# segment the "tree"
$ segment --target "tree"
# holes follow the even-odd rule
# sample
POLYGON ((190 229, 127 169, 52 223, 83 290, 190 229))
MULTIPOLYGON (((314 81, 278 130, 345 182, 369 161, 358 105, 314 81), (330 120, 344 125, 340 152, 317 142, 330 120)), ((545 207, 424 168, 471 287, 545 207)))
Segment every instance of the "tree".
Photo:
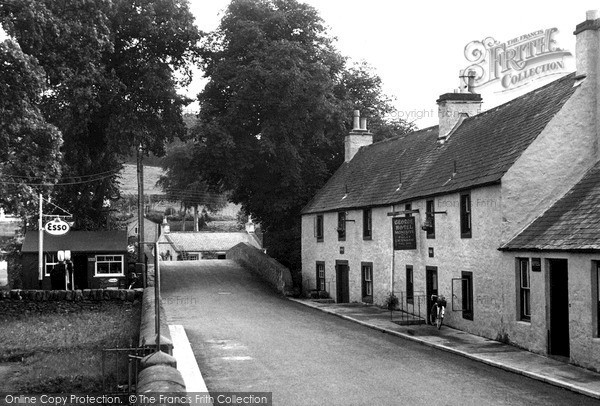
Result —
POLYGON ((46 121, 37 106, 44 90, 44 72, 33 57, 24 54, 17 43, 9 39, 0 43, 0 206, 23 217, 36 212, 38 199, 37 193, 48 193, 60 174, 60 147, 62 143, 61 134, 57 128, 46 121))
POLYGON ((204 72, 209 81, 198 97, 200 104, 199 124, 195 132, 198 145, 196 159, 200 164, 199 170, 213 188, 230 191, 232 201, 241 204, 245 212, 262 224, 270 253, 294 270, 300 270, 300 213, 302 208, 340 165, 343 159, 343 139, 350 128, 354 107, 372 106, 372 114, 382 114, 388 109, 380 91, 380 80, 363 67, 347 70, 345 59, 336 51, 321 19, 313 7, 291 0, 233 0, 227 9, 218 29, 206 37, 201 50, 204 72))
POLYGON ((63 181, 58 192, 59 204, 70 209, 76 215, 76 227, 90 229, 104 227, 106 220, 105 201, 118 199, 117 177, 123 160, 141 144, 145 153, 164 154, 164 144, 186 133, 182 117, 182 108, 189 100, 176 92, 178 86, 185 85, 190 79, 189 63, 194 59, 199 35, 185 0, 15 0, 10 3, 0 5, 0 20, 8 33, 16 37, 25 53, 36 57, 45 71, 49 89, 41 100, 41 109, 48 120, 62 131, 64 139, 63 181))
POLYGON ((184 209, 184 214, 182 222, 182 231, 185 231, 185 222, 187 210, 193 207, 194 211, 194 231, 198 231, 199 218, 198 207, 202 206, 211 211, 218 210, 226 205, 227 201, 226 195, 210 192, 205 181, 198 175, 198 171, 194 170, 195 164, 193 153, 193 142, 187 142, 187 143, 176 145, 169 150, 163 161, 163 168, 166 173, 161 177, 157 183, 167 195, 167 199, 171 201, 179 201, 182 205, 184 209))

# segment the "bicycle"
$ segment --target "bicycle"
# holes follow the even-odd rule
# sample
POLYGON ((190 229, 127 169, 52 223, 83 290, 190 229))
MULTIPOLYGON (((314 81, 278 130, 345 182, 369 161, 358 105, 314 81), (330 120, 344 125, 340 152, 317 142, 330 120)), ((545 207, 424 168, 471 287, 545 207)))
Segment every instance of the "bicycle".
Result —
POLYGON ((439 330, 443 322, 445 312, 445 308, 447 304, 445 297, 442 295, 438 296, 432 294, 431 299, 433 303, 430 314, 430 324, 436 326, 439 330))

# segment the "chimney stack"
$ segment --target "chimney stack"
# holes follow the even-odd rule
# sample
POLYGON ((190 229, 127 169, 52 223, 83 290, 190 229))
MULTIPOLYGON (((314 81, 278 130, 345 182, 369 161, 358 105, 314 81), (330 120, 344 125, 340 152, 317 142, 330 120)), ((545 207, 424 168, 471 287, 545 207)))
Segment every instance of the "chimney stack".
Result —
POLYGON ((598 73, 598 64, 600 45, 599 31, 600 27, 600 15, 598 10, 586 11, 586 20, 577 25, 574 33, 576 36, 576 67, 577 75, 585 75, 590 80, 594 80, 598 73))
POLYGON ((360 118, 360 111, 355 109, 353 120, 353 129, 345 138, 345 162, 349 162, 362 146, 366 146, 372 144, 373 140, 373 135, 367 130, 367 118, 360 118))
POLYGON ((586 93, 588 98, 594 106, 595 113, 596 151, 600 151, 600 102, 598 93, 600 89, 600 14, 598 10, 586 11, 586 20, 576 26, 574 33, 576 37, 576 73, 581 79, 586 78, 581 82, 581 92, 586 93))
POLYGON ((438 106, 439 126, 439 130, 438 141, 442 143, 449 137, 455 128, 461 123, 464 118, 473 116, 481 112, 482 99, 480 94, 475 93, 475 72, 470 70, 465 77, 463 70, 459 73, 460 86, 457 92, 442 94, 437 101, 438 106))

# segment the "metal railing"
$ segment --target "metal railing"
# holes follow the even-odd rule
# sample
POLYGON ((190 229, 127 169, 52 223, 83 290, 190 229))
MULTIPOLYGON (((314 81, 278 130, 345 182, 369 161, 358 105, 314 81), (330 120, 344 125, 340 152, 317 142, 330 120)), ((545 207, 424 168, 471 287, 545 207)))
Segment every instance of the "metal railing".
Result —
POLYGON ((397 323, 403 325, 425 324, 427 317, 427 298, 425 292, 415 292, 411 295, 407 295, 407 292, 398 292, 398 297, 399 301, 398 305, 398 309, 394 314, 393 320, 397 323))
POLYGON ((138 374, 140 371, 140 363, 141 359, 155 351, 153 347, 133 347, 131 342, 130 347, 102 349, 102 385, 103 393, 112 394, 134 394, 138 385, 138 374))

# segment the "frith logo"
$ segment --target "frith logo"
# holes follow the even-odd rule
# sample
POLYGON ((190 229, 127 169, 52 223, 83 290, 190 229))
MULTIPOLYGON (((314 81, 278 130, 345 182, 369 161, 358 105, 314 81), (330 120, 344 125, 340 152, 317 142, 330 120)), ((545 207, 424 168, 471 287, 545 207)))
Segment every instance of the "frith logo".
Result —
POLYGON ((554 28, 544 29, 520 36, 505 42, 501 43, 490 37, 480 41, 471 41, 465 48, 464 54, 467 60, 472 63, 464 72, 474 71, 476 75, 475 87, 481 87, 496 83, 500 83, 502 91, 512 90, 526 85, 534 81, 550 75, 560 74, 565 72, 564 58, 572 56, 570 52, 557 47, 554 37, 558 30, 554 28))

